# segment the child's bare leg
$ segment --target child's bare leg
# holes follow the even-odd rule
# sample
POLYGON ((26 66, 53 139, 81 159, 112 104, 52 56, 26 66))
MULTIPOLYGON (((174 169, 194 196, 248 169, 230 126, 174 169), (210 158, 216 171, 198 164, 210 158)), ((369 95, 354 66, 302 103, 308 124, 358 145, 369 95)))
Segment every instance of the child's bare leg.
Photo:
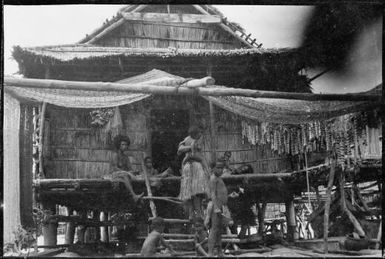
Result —
POLYGON ((215 236, 213 228, 211 228, 209 233, 208 244, 208 256, 210 256, 210 257, 214 255, 215 238, 215 236))
POLYGON ((132 186, 130 177, 127 175, 125 175, 121 177, 125 181, 123 181, 125 185, 125 186, 129 192, 132 196, 135 202, 139 200, 144 194, 142 193, 138 195, 135 193, 132 186))
POLYGON ((188 215, 190 221, 191 220, 192 220, 194 215, 193 204, 192 200, 191 199, 184 202, 184 209, 186 214, 188 215))
POLYGON ((198 245, 197 243, 196 247, 198 254, 198 255, 203 256, 208 256, 208 254, 199 243, 198 245))

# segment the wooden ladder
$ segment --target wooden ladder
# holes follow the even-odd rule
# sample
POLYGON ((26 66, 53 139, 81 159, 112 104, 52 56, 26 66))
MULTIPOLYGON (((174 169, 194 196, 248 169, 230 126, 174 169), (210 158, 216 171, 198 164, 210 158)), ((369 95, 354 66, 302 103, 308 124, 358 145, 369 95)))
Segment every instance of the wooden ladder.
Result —
MULTIPOLYGON (((153 197, 152 193, 149 179, 147 169, 144 164, 142 161, 142 166, 144 175, 147 192, 147 196, 142 198, 149 201, 152 217, 149 218, 151 220, 158 216, 157 215, 156 207, 154 201, 155 200, 163 200, 168 201, 174 203, 182 204, 182 202, 175 198, 171 197, 153 197)), ((163 236, 166 242, 173 243, 192 243, 194 250, 196 245, 194 236, 196 235, 194 234, 167 233, 164 233, 163 236)), ((231 243, 235 250, 240 250, 236 244, 242 242, 237 235, 231 233, 229 228, 227 226, 226 230, 226 234, 222 236, 222 243, 231 243)), ((169 219, 165 218, 164 221, 167 224, 192 224, 191 220, 185 219, 169 219)), ((145 239, 147 237, 138 237, 141 239, 145 239)))

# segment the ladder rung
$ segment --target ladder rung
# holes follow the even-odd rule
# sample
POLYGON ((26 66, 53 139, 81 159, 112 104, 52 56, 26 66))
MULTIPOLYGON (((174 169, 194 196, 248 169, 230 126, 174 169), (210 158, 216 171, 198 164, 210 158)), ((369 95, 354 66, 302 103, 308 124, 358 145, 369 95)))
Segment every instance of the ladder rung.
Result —
MULTIPOLYGON (((164 222, 167 223, 182 223, 180 224, 185 223, 192 223, 187 219, 166 219, 165 217, 164 222)), ((150 221, 154 219, 152 216, 151 218, 149 218, 150 221)))
MULTIPOLYGON (((186 234, 168 233, 163 233, 163 237, 166 238, 172 238, 176 239, 180 238, 184 240, 189 239, 190 237, 190 239, 194 237, 194 234, 186 234)), ((239 241, 240 239, 236 236, 238 235, 230 235, 224 234, 226 235, 222 235, 222 240, 231 240, 231 239, 239 241)), ((145 239, 146 237, 144 236, 140 236, 137 238, 141 239, 145 239)))

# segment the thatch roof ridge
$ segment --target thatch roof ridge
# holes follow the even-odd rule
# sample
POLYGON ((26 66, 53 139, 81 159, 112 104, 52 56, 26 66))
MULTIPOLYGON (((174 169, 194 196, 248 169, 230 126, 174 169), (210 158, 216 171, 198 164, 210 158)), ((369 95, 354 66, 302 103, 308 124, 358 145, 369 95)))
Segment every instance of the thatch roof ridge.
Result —
POLYGON ((27 52, 34 55, 40 56, 44 56, 67 61, 75 59, 85 59, 95 57, 112 56, 116 55, 131 56, 144 56, 164 57, 173 57, 177 56, 190 57, 220 57, 229 56, 227 57, 238 56, 257 55, 270 54, 291 53, 297 50, 292 48, 270 49, 255 48, 227 49, 187 49, 165 48, 138 48, 116 47, 103 47, 95 45, 85 44, 76 44, 74 45, 60 45, 44 47, 29 47, 23 48, 18 46, 14 48, 14 53, 19 54, 23 52, 27 52))

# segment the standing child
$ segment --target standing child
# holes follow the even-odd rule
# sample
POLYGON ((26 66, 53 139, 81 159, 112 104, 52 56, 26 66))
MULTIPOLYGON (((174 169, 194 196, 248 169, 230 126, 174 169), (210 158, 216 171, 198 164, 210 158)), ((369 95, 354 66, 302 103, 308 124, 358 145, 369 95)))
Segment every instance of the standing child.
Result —
POLYGON ((162 234, 165 226, 163 218, 159 217, 155 217, 152 221, 151 227, 152 231, 147 237, 144 242, 141 251, 141 256, 145 257, 154 256, 156 255, 156 250, 159 244, 159 243, 170 250, 173 255, 174 252, 171 246, 166 243, 164 239, 162 234))
POLYGON ((223 207, 227 206, 227 200, 228 194, 227 189, 223 181, 220 176, 223 174, 224 163, 223 159, 219 159, 216 164, 211 175, 209 184, 210 194, 211 201, 209 203, 207 207, 207 212, 205 222, 206 227, 210 228, 208 243, 208 256, 214 256, 214 250, 217 249, 218 256, 223 256, 222 249, 222 244, 221 240, 222 228, 224 227, 223 220, 223 207))

